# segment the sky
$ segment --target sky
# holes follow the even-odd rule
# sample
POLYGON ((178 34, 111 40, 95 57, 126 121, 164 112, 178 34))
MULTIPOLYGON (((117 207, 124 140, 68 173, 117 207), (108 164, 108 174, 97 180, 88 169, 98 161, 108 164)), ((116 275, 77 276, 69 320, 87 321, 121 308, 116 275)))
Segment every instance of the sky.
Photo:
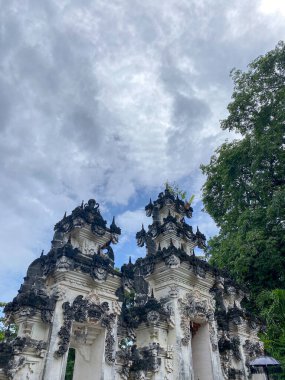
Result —
POLYGON ((190 195, 194 194, 194 214, 190 224, 199 227, 208 239, 218 231, 210 216, 202 211, 201 188, 205 180, 199 166, 208 163, 212 154, 225 140, 239 137, 220 129, 220 120, 227 116, 227 106, 231 99, 233 84, 229 74, 234 67, 244 70, 252 60, 274 48, 279 40, 285 40, 285 2, 281 0, 143 0, 0 0, 0 226, 0 301, 9 301, 16 295, 29 264, 44 250, 49 251, 55 223, 62 218, 65 211, 69 213, 84 200, 94 198, 99 202, 102 215, 110 224, 113 214, 122 230, 119 244, 114 247, 117 266, 121 266, 130 256, 134 259, 145 255, 144 249, 136 247, 134 236, 143 224, 150 224, 144 213, 144 206, 162 190, 166 181, 175 182, 190 195))

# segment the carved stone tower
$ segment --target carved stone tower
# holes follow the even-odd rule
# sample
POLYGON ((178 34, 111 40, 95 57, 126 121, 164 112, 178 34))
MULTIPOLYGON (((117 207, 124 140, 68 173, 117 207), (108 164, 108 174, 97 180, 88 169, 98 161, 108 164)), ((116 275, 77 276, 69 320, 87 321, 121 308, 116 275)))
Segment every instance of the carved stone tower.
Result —
MULTIPOLYGON (((204 248, 206 238, 198 229, 195 233, 185 220, 192 217, 192 208, 167 189, 159 195, 157 200, 148 204, 145 209, 152 222, 146 231, 144 227, 136 236, 139 247, 146 246, 147 254, 135 262, 123 265, 120 271, 114 269, 114 255, 111 244, 116 243, 121 232, 114 220, 108 228, 99 210, 99 205, 93 200, 76 208, 56 225, 50 253, 42 255, 31 264, 18 294, 4 309, 10 320, 19 326, 18 337, 0 344, 0 379, 63 380, 65 376, 67 356, 70 348, 75 349, 75 362, 73 380, 224 380, 232 379, 246 380, 251 378, 248 362, 262 353, 262 346, 257 336, 260 325, 259 320, 242 308, 242 301, 247 293, 226 274, 194 255, 194 247, 204 248)), ((264 374, 255 374, 254 379, 264 379, 264 374)))
POLYGON ((42 255, 31 264, 17 297, 7 306, 5 311, 19 327, 18 336, 10 345, 12 357, 6 364, 6 375, 12 379, 56 380, 64 379, 68 349, 72 347, 76 349, 76 358, 74 372, 74 379, 110 379, 115 378, 115 351, 117 335, 117 318, 120 308, 115 293, 120 284, 120 274, 114 270, 114 256, 111 243, 117 243, 120 230, 113 221, 109 228, 100 213, 98 204, 92 199, 87 203, 75 208, 69 216, 64 215, 63 219, 55 225, 55 231, 50 252, 46 255, 42 255))
MULTIPOLYGON (((140 247, 146 246, 147 254, 145 258, 138 259, 134 265, 130 263, 122 267, 124 291, 135 296, 126 299, 123 305, 120 323, 123 328, 123 336, 134 342, 131 356, 126 348, 118 352, 125 380, 135 373, 138 379, 168 380, 195 380, 248 379, 250 375, 248 363, 250 358, 262 353, 262 347, 257 337, 258 325, 257 319, 242 308, 241 303, 246 293, 225 274, 194 255, 194 247, 204 248, 205 236, 197 229, 194 233, 191 226, 186 223, 185 218, 191 218, 193 209, 174 195, 167 189, 160 193, 157 200, 148 204, 145 208, 147 216, 152 217, 152 223, 146 231, 144 227, 136 234, 137 242, 140 247)), ((254 377, 264 379, 261 374, 254 377)))

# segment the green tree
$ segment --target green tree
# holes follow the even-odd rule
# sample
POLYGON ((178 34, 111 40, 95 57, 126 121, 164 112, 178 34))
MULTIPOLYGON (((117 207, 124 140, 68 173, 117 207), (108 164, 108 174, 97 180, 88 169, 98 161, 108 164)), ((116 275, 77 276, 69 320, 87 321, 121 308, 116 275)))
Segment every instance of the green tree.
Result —
POLYGON ((239 133, 239 139, 225 143, 218 149, 208 165, 201 167, 207 179, 203 187, 203 199, 206 211, 212 216, 220 229, 219 235, 209 241, 208 253, 212 263, 228 269, 239 281, 250 286, 254 293, 264 289, 285 288, 285 154, 284 150, 285 144, 285 45, 281 41, 275 49, 251 62, 247 72, 233 69, 234 90, 231 102, 228 107, 229 116, 221 122, 221 128, 239 133))
MULTIPOLYGON (((265 319, 268 327, 267 332, 262 337, 268 352, 280 359, 284 358, 285 328, 284 319, 285 259, 285 87, 285 42, 279 42, 275 49, 253 61, 246 72, 234 69, 231 74, 234 82, 234 89, 231 102, 228 107, 229 115, 221 124, 222 129, 237 132, 239 137, 231 142, 225 142, 213 155, 208 165, 202 166, 202 170, 206 177, 206 181, 203 187, 203 200, 206 210, 213 218, 220 229, 218 235, 209 240, 207 251, 211 263, 227 270, 242 284, 247 285, 253 297, 257 301, 254 306, 265 319)), ((283 373, 278 378, 285 378, 283 373)))
MULTIPOLYGON (((265 291, 261 292, 257 298, 257 304, 261 311, 261 315, 266 322, 267 326, 267 330, 261 337, 265 345, 265 348, 270 355, 279 360, 283 367, 285 368, 285 289, 276 289, 272 291, 265 291)), ((275 375, 276 379, 285 380, 285 373, 275 375)))
POLYGON ((5 318, 3 314, 3 309, 5 305, 5 303, 1 302, 0 303, 0 341, 4 340, 5 336, 5 329, 6 331, 5 322, 5 318))
POLYGON ((6 304, 7 303, 1 302, 0 303, 0 341, 2 341, 5 339, 13 339, 17 334, 17 328, 15 324, 11 323, 8 322, 4 314, 4 308, 6 304))

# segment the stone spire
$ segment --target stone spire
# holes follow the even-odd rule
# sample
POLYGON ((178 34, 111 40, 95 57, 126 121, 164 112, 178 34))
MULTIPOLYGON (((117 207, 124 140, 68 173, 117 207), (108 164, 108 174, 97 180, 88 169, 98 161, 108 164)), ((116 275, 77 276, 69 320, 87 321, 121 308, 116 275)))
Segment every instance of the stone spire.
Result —
POLYGON ((176 198, 166 186, 166 189, 158 195, 158 199, 153 202, 150 200, 149 204, 145 207, 146 215, 152 217, 153 221, 146 232, 144 226, 136 235, 138 246, 143 247, 145 244, 147 248, 147 255, 155 254, 159 249, 168 247, 172 244, 177 248, 183 247, 185 251, 188 255, 192 255, 194 247, 204 248, 206 239, 204 235, 197 229, 197 233, 194 233, 192 227, 186 223, 185 218, 191 218, 193 210, 191 206, 182 200, 177 195, 176 198))
POLYGON ((121 233, 120 228, 115 223, 115 219, 114 217, 110 227, 107 227, 107 222, 103 218, 100 212, 98 203, 94 199, 90 199, 87 203, 82 202, 82 204, 74 209, 68 217, 65 213, 63 218, 55 225, 54 229, 55 231, 52 243, 52 248, 58 248, 62 246, 70 239, 73 246, 80 249, 82 253, 88 254, 92 254, 96 252, 101 248, 113 243, 118 243, 118 237, 121 233), (84 244, 79 243, 84 241, 84 244))

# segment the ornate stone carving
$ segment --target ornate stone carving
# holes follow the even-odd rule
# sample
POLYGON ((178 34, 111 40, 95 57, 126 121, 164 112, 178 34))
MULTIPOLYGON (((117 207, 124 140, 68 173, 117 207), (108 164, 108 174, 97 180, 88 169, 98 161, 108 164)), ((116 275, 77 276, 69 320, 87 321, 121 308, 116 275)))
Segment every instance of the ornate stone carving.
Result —
POLYGON ((9 361, 8 366, 6 373, 9 379, 14 379, 14 378, 17 373, 18 372, 27 365, 26 361, 24 356, 17 356, 15 357, 9 361))
POLYGON ((177 285, 171 285, 170 288, 169 293, 168 293, 171 298, 177 298, 179 295, 179 289, 177 285))
POLYGON ((215 329, 212 322, 211 324, 210 322, 209 326, 210 340, 213 352, 214 350, 215 352, 218 348, 218 345, 217 334, 215 329))
MULTIPOLYGON (((48 356, 48 360, 62 360, 70 346, 75 347, 88 366, 92 364, 94 341, 98 335, 102 349, 100 360, 103 372, 107 365, 116 366, 110 372, 117 370, 122 380, 149 379, 154 376, 166 380, 185 372, 185 361, 189 360, 188 349, 181 350, 180 345, 188 345, 195 336, 192 346, 202 336, 196 332, 201 328, 209 329, 210 348, 216 372, 213 377, 245 379, 244 372, 234 367, 244 368, 247 361, 261 352, 257 336, 259 321, 243 309, 240 302, 244 292, 223 272, 193 254, 193 246, 204 247, 206 237, 197 229, 196 234, 184 218, 192 215, 192 208, 166 189, 155 202, 150 201, 145 210, 154 220, 147 230, 143 229, 137 234, 138 246, 147 246, 147 256, 124 265, 120 272, 114 268, 114 253, 110 243, 117 243, 120 230, 113 221, 109 229, 100 213, 98 204, 94 199, 76 208, 69 216, 65 216, 56 226, 52 249, 47 255, 43 254, 31 264, 24 282, 17 297, 7 308, 13 322, 18 318, 21 324, 21 338, 2 349, 4 343, 0 343, 0 353, 4 352, 6 361, 10 364, 10 376, 18 380, 22 375, 27 380, 38 372, 38 364, 33 367, 32 360, 38 363, 42 370, 46 363, 46 343, 30 339, 37 333, 48 336, 48 330, 56 331, 41 322, 31 331, 32 323, 38 323, 40 317, 46 322, 51 322, 56 302, 64 300, 63 307, 63 323, 58 328, 58 348, 53 359, 48 356), (166 344, 173 341, 175 335, 182 338, 175 341, 175 362, 173 348, 166 344), (71 301, 69 297, 80 289, 86 296, 79 295, 71 301), (246 340, 242 351, 238 333, 246 340), (115 344, 119 337, 119 351, 115 354, 115 344), (175 300, 184 291, 190 291, 182 298, 175 300), (156 300, 152 287, 162 298, 156 300), (217 368, 221 362, 223 374, 217 368), (179 269, 168 271, 166 266, 179 269), (180 326, 175 325, 180 317, 180 326)), ((54 335, 49 348, 53 349, 54 335)), ((189 370, 186 376, 193 377, 189 370)))
POLYGON ((200 266, 195 266, 194 268, 194 272, 198 277, 205 278, 206 274, 206 272, 204 268, 200 266))
POLYGON ((90 256, 95 255, 93 254, 97 253, 97 246, 96 246, 94 241, 85 239, 84 239, 79 242, 79 245, 81 249, 83 254, 90 256))
POLYGON ((59 301, 63 300, 65 298, 66 292, 66 288, 60 285, 57 285, 53 287, 51 293, 54 298, 59 301))
POLYGON ((116 358, 118 363, 120 363, 121 369, 120 367, 119 373, 122 379, 123 380, 129 380, 130 373, 130 369, 132 364, 132 356, 131 347, 126 345, 125 347, 116 353, 116 358))
POLYGON ((45 355, 47 347, 47 343, 43 341, 35 340, 28 336, 18 337, 10 341, 0 342, 0 350, 1 354, 0 359, 0 363, 4 364, 4 371, 9 379, 14 379, 17 375, 19 371, 25 367, 25 371, 27 372, 27 376, 29 376, 28 374, 31 370, 31 363, 27 361, 25 356, 27 352, 31 355, 38 358, 43 358, 45 355))
POLYGON ((184 316, 181 316, 181 327, 184 333, 184 337, 181 340, 182 345, 188 345, 191 339, 191 332, 190 323, 188 318, 184 316))
POLYGON ((95 290, 91 290, 86 297, 86 301, 87 299, 88 303, 93 304, 100 304, 100 298, 97 291, 95 290))
POLYGON ((67 256, 62 256, 56 263, 56 270, 61 272, 68 271, 73 269, 73 261, 66 257, 67 256))
MULTIPOLYGON (((55 353, 55 357, 59 357, 63 355, 67 352, 69 346, 71 335, 71 330, 73 321, 82 323, 87 322, 100 323, 102 327, 107 329, 105 344, 105 355, 106 363, 110 364, 114 363, 114 355, 113 353, 115 340, 112 334, 112 329, 116 315, 109 313, 109 306, 107 302, 104 302, 100 305, 92 303, 88 299, 83 299, 83 296, 79 295, 75 299, 72 304, 66 302, 62 305, 63 309, 64 323, 60 329, 58 335, 60 339, 58 349, 55 353)), ((83 335, 80 336, 83 340, 83 335)))
POLYGON ((135 380, 145 380, 146 378, 145 372, 143 371, 138 371, 135 376, 135 380))
POLYGON ((24 336, 29 337, 31 337, 33 327, 33 323, 26 320, 27 321, 23 322, 22 328, 22 332, 24 336))
POLYGON ((36 314, 36 310, 34 308, 30 307, 22 307, 19 311, 19 316, 23 317, 30 318, 36 314))
POLYGON ((260 356, 263 354, 263 347, 261 343, 259 342, 253 342, 247 339, 244 344, 243 347, 245 352, 248 359, 251 359, 255 357, 260 356))
POLYGON ((176 268, 180 266, 180 260, 177 256, 173 255, 170 256, 165 259, 165 263, 171 268, 176 268))
POLYGON ((173 371, 173 346, 169 346, 168 344, 165 354, 165 368, 168 373, 174 372, 173 371))
MULTIPOLYGON (((43 322, 50 323, 52 319, 53 312, 55 307, 56 300, 54 296, 49 296, 47 289, 45 285, 42 277, 35 276, 34 278, 31 276, 27 276, 24 284, 22 285, 18 295, 14 299, 14 300, 6 305, 5 311, 8 315, 17 314, 22 317, 30 318, 38 313, 40 313, 43 322)), ((32 272, 33 268, 32 269, 33 264, 32 263, 28 271, 32 272)), ((35 263, 39 265, 39 262, 35 263)))
POLYGON ((106 280, 108 272, 103 268, 98 267, 94 267, 96 268, 93 268, 92 273, 94 277, 95 278, 99 280, 106 280))
POLYGON ((87 326, 75 326, 77 327, 73 330, 74 338, 75 336, 75 341, 79 343, 86 343, 88 334, 88 330, 87 326))
POLYGON ((91 231, 98 236, 102 236, 108 231, 112 233, 117 235, 121 233, 120 229, 116 226, 114 218, 109 230, 106 226, 106 221, 102 217, 99 210, 99 205, 94 199, 90 199, 87 203, 75 208, 69 216, 64 215, 63 219, 55 225, 55 229, 56 233, 62 232, 67 233, 76 228, 83 228, 86 224, 91 225, 91 231))
POLYGON ((105 342, 105 360, 107 364, 112 365, 114 364, 115 360, 115 356, 114 345, 115 341, 114 337, 112 333, 112 329, 109 327, 108 326, 105 342))
POLYGON ((147 321, 151 324, 157 324, 159 322, 160 316, 158 312, 154 311, 151 311, 147 313, 147 321))
POLYGON ((181 319, 181 327, 184 332, 184 336, 181 341, 183 345, 189 344, 191 337, 191 321, 198 320, 205 321, 213 321, 214 317, 213 314, 213 310, 209 306, 207 300, 196 300, 192 293, 187 293, 183 299, 179 299, 179 304, 181 319))

